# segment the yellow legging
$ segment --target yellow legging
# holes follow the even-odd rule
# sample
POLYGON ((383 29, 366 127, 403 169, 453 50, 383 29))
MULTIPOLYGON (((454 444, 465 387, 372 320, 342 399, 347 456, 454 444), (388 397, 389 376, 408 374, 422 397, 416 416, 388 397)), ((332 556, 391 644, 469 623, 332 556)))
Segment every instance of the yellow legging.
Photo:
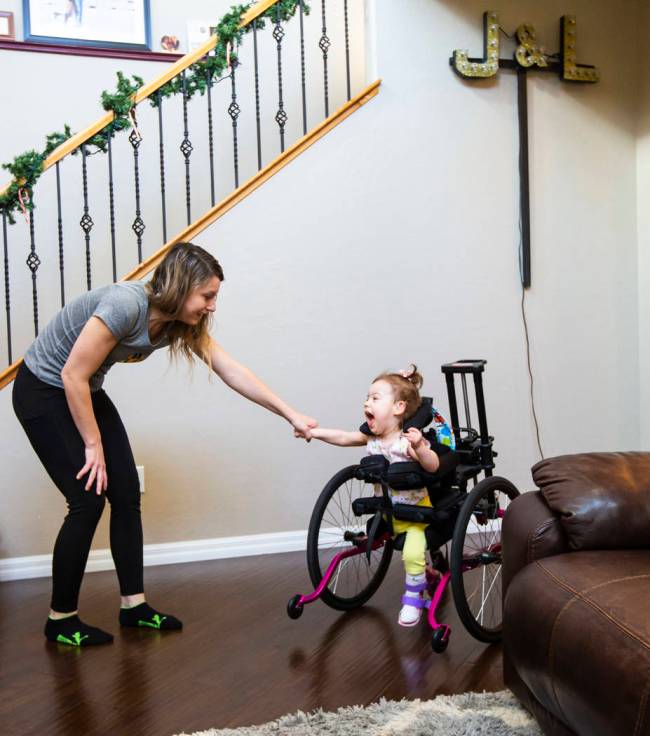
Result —
MULTIPOLYGON (((405 532, 406 536, 402 553, 403 562, 406 573, 413 575, 419 575, 425 573, 426 559, 426 550, 427 546, 425 534, 426 524, 410 522, 393 519, 393 524, 394 536, 405 532)), ((428 496, 416 505, 421 506, 431 507, 430 500, 428 496)))

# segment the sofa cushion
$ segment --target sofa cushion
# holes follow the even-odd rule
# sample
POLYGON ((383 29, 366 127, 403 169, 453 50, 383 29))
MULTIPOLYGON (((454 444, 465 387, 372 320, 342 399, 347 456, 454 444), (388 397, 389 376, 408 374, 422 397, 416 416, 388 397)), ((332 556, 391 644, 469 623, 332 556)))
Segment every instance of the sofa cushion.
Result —
POLYGON ((572 549, 585 549, 650 548, 650 453, 629 452, 625 453, 591 453, 561 456, 545 459, 532 467, 533 480, 540 489, 549 507, 561 517, 562 525, 572 549))
POLYGON ((650 551, 642 550, 572 552, 535 561, 519 572, 509 585, 504 604, 504 652, 521 680, 540 705, 574 732, 591 736, 640 736, 650 733, 650 587, 650 551))

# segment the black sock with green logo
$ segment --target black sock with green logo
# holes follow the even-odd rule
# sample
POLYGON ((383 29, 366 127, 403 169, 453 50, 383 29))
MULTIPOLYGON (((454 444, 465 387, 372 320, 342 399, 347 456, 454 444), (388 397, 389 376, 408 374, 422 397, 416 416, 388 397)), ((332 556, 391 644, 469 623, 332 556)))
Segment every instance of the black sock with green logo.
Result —
POLYGON ((44 631, 46 638, 51 641, 74 646, 84 646, 105 644, 113 641, 112 635, 98 628, 90 626, 82 622, 76 614, 62 619, 54 619, 48 618, 44 631))
POLYGON ((173 616, 166 614, 160 613, 151 607, 145 602, 131 608, 121 608, 119 616, 120 625, 124 627, 139 627, 163 630, 175 630, 182 629, 182 622, 173 616))

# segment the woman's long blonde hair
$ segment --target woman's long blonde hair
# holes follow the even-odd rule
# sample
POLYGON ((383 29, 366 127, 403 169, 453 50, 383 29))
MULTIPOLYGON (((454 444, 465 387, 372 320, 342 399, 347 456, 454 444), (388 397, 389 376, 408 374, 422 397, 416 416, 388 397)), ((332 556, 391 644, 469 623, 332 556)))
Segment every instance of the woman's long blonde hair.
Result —
POLYGON ((150 281, 144 285, 150 303, 172 319, 167 328, 167 335, 170 341, 170 351, 173 358, 177 358, 181 354, 192 363, 196 353, 210 365, 209 356, 210 337, 209 332, 212 314, 205 314, 196 325, 189 325, 176 319, 181 313, 185 302, 192 291, 216 276, 221 281, 225 281, 222 268, 216 259, 204 249, 191 243, 177 243, 172 247, 163 260, 156 268, 150 281))

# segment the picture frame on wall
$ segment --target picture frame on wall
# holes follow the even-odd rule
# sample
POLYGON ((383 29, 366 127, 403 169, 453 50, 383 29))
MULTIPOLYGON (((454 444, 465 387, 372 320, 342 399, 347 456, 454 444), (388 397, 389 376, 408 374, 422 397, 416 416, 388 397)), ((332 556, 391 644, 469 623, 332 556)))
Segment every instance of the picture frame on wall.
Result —
POLYGON ((90 0, 23 0, 24 42, 57 44, 62 45, 149 50, 151 46, 150 0, 113 0, 109 3, 90 0))
POLYGON ((14 22, 13 13, 8 11, 0 11, 0 39, 11 40, 15 39, 14 22))

